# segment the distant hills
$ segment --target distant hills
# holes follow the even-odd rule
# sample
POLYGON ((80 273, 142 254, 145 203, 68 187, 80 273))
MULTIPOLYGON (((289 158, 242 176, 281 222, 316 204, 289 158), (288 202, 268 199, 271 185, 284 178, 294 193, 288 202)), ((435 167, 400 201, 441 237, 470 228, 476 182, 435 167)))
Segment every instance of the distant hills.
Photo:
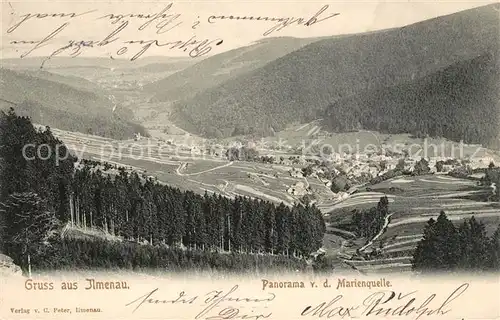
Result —
POLYGON ((95 134, 120 139, 132 137, 135 131, 147 136, 145 129, 140 125, 133 123, 132 113, 118 105, 113 113, 114 104, 109 98, 94 88, 93 84, 79 78, 67 78, 42 72, 21 72, 0 68, 0 108, 4 110, 13 107, 18 114, 30 116, 34 122, 56 127, 61 129, 95 134))
MULTIPOLYGON (((380 128, 389 131, 411 130, 410 133, 439 134, 456 140, 463 137, 470 142, 485 142, 497 133, 498 127, 492 123, 498 119, 498 96, 494 86, 499 71, 494 69, 497 60, 500 30, 499 5, 494 4, 428 20, 400 28, 373 33, 323 39, 302 46, 261 66, 243 69, 229 76, 219 78, 212 73, 199 73, 200 82, 194 75, 195 70, 205 63, 210 63, 207 59, 168 78, 150 85, 156 91, 164 90, 155 96, 156 101, 179 100, 174 107, 174 121, 183 129, 208 136, 228 136, 247 133, 270 134, 293 122, 304 122, 327 116, 326 122, 334 129, 339 130, 380 128), (384 120, 371 122, 348 113, 349 107, 366 116, 385 111, 384 120), (441 118, 430 110, 449 116, 453 118, 441 118), (478 113, 487 114, 490 119, 481 118, 478 113), (193 72, 188 78, 181 75, 185 72, 193 72), (405 126, 398 124, 406 121, 412 123, 405 126), (447 129, 456 125, 458 129, 451 131, 447 129), (465 119, 471 115, 475 117, 471 120, 465 119)), ((211 58, 228 59, 223 56, 229 52, 211 58)))
POLYGON ((13 71, 30 76, 34 78, 42 79, 50 81, 55 82, 72 87, 78 89, 82 89, 86 91, 102 94, 105 94, 101 87, 97 84, 93 82, 83 78, 75 76, 69 75, 64 75, 64 76, 54 73, 46 71, 43 69, 22 69, 13 71))
POLYGON ((152 57, 142 57, 138 60, 132 61, 128 59, 114 59, 102 57, 54 57, 48 60, 44 57, 33 57, 4 59, 0 60, 0 64, 7 69, 24 72, 36 72, 35 76, 47 79, 53 81, 63 80, 63 83, 71 85, 77 84, 78 89, 83 84, 82 79, 87 79, 87 86, 90 82, 96 87, 90 90, 112 89, 122 87, 130 89, 135 86, 165 78, 176 72, 192 65, 202 60, 202 58, 178 57, 152 57), (63 76, 60 80, 57 75, 63 76))
POLYGON ((192 63, 195 59, 187 57, 173 57, 152 56, 148 57, 142 57, 132 62, 128 59, 112 59, 108 57, 53 57, 49 60, 45 57, 8 58, 0 60, 1 65, 10 69, 19 68, 37 69, 43 64, 43 68, 50 69, 79 68, 105 68, 109 69, 114 68, 118 68, 122 69, 127 68, 131 68, 144 67, 151 64, 162 65, 177 63, 192 63))

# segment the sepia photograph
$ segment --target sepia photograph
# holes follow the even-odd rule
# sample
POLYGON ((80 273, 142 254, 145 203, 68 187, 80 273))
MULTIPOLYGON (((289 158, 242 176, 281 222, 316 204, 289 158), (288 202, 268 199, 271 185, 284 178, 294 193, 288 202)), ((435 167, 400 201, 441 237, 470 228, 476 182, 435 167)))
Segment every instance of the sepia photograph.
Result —
MULTIPOLYGON (((153 275, 187 274, 216 279, 236 275, 256 276, 261 292, 277 289, 299 290, 310 283, 276 275, 318 276, 347 275, 330 285, 337 290, 354 287, 390 287, 391 276, 412 277, 431 274, 500 274, 500 5, 496 2, 269 2, 94 2, 2 1, 2 37, 0 52, 0 275, 29 279, 55 272, 123 272, 153 275)), ((110 282, 91 277, 79 285, 83 288, 125 290, 132 286, 125 278, 110 282)), ((52 284, 29 281, 22 285, 28 290, 49 290, 52 284)), ((76 312, 95 312, 102 307, 78 306, 76 312)), ((234 317, 210 318, 203 312, 202 319, 229 319, 234 317)))

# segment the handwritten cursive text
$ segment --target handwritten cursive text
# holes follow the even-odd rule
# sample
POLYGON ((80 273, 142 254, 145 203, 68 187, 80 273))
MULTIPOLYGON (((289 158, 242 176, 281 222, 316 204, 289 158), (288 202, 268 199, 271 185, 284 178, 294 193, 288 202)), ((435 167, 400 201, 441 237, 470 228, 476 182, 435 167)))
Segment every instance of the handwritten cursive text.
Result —
POLYGON ((212 15, 208 17, 208 23, 214 23, 218 20, 231 20, 256 21, 279 22, 271 28, 264 32, 263 36, 267 36, 276 31, 279 31, 285 28, 294 24, 297 25, 302 25, 308 27, 314 25, 332 18, 340 14, 341 13, 332 13, 326 16, 320 17, 329 7, 329 5, 324 5, 321 9, 317 11, 314 15, 309 18, 284 17, 279 18, 275 17, 257 16, 243 16, 225 15, 218 16, 212 15))
POLYGON ((184 305, 201 306, 202 310, 197 313, 194 319, 218 320, 227 319, 265 319, 271 317, 272 312, 263 312, 258 310, 267 308, 267 305, 275 299, 275 294, 268 292, 266 296, 260 297, 243 297, 235 295, 239 287, 236 285, 227 291, 221 290, 214 290, 209 292, 204 295, 189 295, 182 290, 177 296, 172 299, 160 299, 155 296, 158 292, 157 288, 141 296, 126 304, 126 306, 133 307, 132 314, 146 305, 184 305))

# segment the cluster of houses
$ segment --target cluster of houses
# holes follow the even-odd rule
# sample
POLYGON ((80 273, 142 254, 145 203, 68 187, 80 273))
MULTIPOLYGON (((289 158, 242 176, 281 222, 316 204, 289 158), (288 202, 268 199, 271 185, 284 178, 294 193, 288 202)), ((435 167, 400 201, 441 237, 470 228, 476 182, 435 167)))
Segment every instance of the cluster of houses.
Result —
MULTIPOLYGON (((380 176, 399 167, 403 171, 412 173, 416 165, 423 157, 411 157, 403 155, 363 154, 334 154, 330 159, 319 161, 313 157, 307 158, 303 156, 291 157, 285 160, 283 164, 291 166, 289 173, 291 177, 298 178, 302 178, 307 175, 317 178, 327 186, 331 183, 331 179, 328 178, 328 174, 335 176, 341 173, 345 174, 348 178, 373 177, 380 176), (305 174, 300 166, 309 166, 313 171, 309 174, 305 174)), ((479 168, 487 168, 491 162, 495 163, 495 157, 486 153, 479 156, 460 160, 448 157, 433 157, 426 159, 430 170, 429 173, 440 173, 445 174, 462 167, 466 166, 473 170, 479 168)))

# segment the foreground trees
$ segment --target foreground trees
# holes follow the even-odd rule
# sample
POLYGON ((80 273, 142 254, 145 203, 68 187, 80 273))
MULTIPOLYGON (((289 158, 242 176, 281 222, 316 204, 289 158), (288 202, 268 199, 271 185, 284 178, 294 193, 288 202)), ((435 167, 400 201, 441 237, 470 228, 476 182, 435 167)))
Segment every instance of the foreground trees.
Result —
POLYGON ((446 216, 443 210, 436 220, 430 218, 424 230, 424 237, 418 244, 413 256, 412 263, 413 270, 421 272, 458 271, 474 271, 499 270, 500 266, 500 225, 491 238, 487 237, 484 225, 473 217, 465 220, 457 229, 453 224, 446 216))
POLYGON ((218 195, 206 193, 202 196, 190 191, 183 192, 178 189, 160 184, 148 177, 145 181, 135 173, 128 174, 124 169, 119 169, 119 174, 113 179, 92 164, 84 164, 84 168, 75 172, 71 209, 66 220, 81 228, 100 228, 109 233, 132 241, 175 246, 183 245, 187 248, 252 253, 265 253, 306 255, 320 248, 325 228, 321 212, 314 206, 297 205, 291 208, 284 205, 277 206, 269 202, 240 196, 233 200, 218 195))
POLYGON ((46 202, 35 193, 27 192, 25 193, 15 193, 10 195, 4 202, 0 203, 0 209, 4 216, 4 220, 7 227, 3 230, 5 242, 5 246, 8 252, 17 253, 17 256, 11 257, 18 260, 30 257, 37 254, 50 236, 51 231, 58 227, 58 222, 53 212, 48 211, 46 202))
POLYGON ((275 271, 287 271, 306 270, 307 264, 305 260, 279 255, 263 255, 239 253, 221 253, 198 250, 186 250, 179 248, 169 248, 165 246, 153 246, 143 245, 132 242, 109 241, 101 239, 71 239, 58 237, 52 239, 48 248, 41 259, 33 259, 32 263, 34 270, 95 269, 124 269, 145 271, 176 272, 203 272, 215 270, 224 274, 233 273, 237 274, 270 272, 275 271))
MULTIPOLYGON (((240 196, 232 199, 213 194, 200 195, 164 185, 150 178, 106 164, 82 160, 75 169, 77 159, 69 154, 64 144, 53 136, 49 128, 36 130, 28 118, 17 116, 12 109, 9 113, 0 112, 1 161, 0 220, 0 240, 6 253, 22 262, 30 252, 39 251, 36 246, 43 246, 47 236, 64 224, 83 229, 98 229, 126 240, 157 246, 180 247, 186 249, 239 253, 267 253, 298 257, 307 255, 321 247, 325 226, 321 212, 313 205, 278 206, 269 202, 240 196), (36 155, 35 150, 41 150, 40 154, 36 155)), ((55 245, 56 250, 64 250, 55 245)))

